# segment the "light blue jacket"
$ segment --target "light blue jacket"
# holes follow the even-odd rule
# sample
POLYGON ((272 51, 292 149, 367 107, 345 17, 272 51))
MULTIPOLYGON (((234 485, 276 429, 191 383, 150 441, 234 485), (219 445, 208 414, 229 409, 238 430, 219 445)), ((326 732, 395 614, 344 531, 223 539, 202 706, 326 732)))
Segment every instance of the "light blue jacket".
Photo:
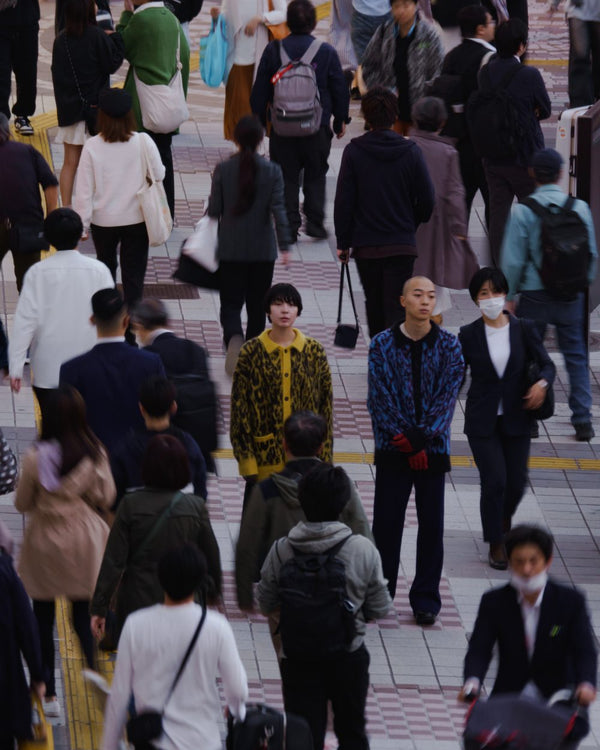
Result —
MULTIPOLYGON (((600 22, 600 3, 596 0, 583 0, 582 5, 576 6, 571 0, 567 0, 565 7, 566 17, 569 18, 577 18, 584 21, 591 22, 600 22)), ((553 9, 557 9, 560 3, 560 0, 552 0, 551 5, 553 9)))
MULTIPOLYGON (((507 299, 511 300, 518 291, 530 291, 543 290, 544 286, 536 269, 541 265, 540 231, 541 221, 529 207, 519 203, 512 206, 510 218, 505 230, 501 254, 501 267, 508 281, 509 289, 507 299)), ((576 199, 573 207, 585 223, 588 229, 591 259, 588 277, 590 285, 595 277, 598 256, 593 223, 590 208, 584 201, 576 199)), ((555 184, 539 186, 530 196, 545 206, 552 204, 563 205, 568 196, 555 184)))

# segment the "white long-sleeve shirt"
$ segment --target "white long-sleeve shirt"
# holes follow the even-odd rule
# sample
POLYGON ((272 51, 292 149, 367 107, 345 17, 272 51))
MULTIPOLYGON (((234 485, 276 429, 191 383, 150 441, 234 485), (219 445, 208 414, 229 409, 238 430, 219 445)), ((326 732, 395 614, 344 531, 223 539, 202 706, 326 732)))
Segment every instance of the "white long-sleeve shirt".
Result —
POLYGON ((221 750, 221 740, 217 722, 222 713, 215 678, 220 675, 228 707, 234 716, 243 718, 248 691, 246 675, 230 625, 222 615, 212 610, 208 611, 204 625, 173 694, 165 707, 166 698, 201 616, 201 607, 194 603, 175 606, 157 605, 137 611, 127 618, 119 642, 115 673, 106 710, 102 750, 116 750, 124 728, 130 696, 133 692, 137 713, 152 710, 161 711, 165 708, 163 719, 163 735, 152 744, 161 750, 221 750))
POLYGON ((126 226, 140 223, 144 221, 137 194, 146 183, 145 159, 143 154, 142 147, 146 150, 155 179, 163 180, 165 173, 165 169, 156 146, 150 137, 145 133, 134 133, 127 142, 108 143, 99 135, 89 139, 84 145, 77 171, 73 199, 73 209, 80 215, 85 229, 89 229, 91 223, 103 227, 126 226))
POLYGON ((85 256, 75 250, 62 250, 35 264, 25 274, 23 287, 18 301, 9 343, 9 372, 11 377, 22 378, 24 364, 29 346, 34 385, 43 388, 57 388, 59 381, 59 371, 62 363, 91 349, 96 344, 96 330, 89 320, 92 314, 91 297, 101 289, 114 287, 114 281, 106 265, 99 261, 85 256))

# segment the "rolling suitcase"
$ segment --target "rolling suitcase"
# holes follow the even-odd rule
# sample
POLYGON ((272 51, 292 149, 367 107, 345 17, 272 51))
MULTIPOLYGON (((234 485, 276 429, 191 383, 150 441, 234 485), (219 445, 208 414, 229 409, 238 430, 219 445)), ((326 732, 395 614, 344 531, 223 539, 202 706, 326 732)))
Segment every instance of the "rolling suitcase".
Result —
POLYGON ((577 197, 577 167, 578 145, 578 131, 577 122, 578 118, 589 110, 589 105, 565 110, 558 116, 556 140, 555 148, 562 157, 564 164, 559 187, 567 193, 577 197))

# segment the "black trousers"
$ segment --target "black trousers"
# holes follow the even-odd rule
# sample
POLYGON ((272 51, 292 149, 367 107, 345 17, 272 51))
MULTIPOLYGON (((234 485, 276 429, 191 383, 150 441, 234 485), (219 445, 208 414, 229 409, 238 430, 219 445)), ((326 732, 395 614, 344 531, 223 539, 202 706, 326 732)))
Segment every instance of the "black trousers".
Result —
POLYGON ((395 466, 377 465, 375 487, 373 525, 372 530, 376 546, 380 553, 384 575, 388 581, 388 587, 391 597, 395 597, 406 509, 413 486, 418 522, 416 572, 409 594, 409 599, 413 612, 422 611, 437 614, 442 606, 439 588, 443 562, 443 543, 445 475, 406 470, 395 466))
POLYGON ((0 23, 0 111, 10 118, 9 100, 11 91, 11 72, 14 72, 16 84, 16 96, 12 111, 15 116, 31 116, 35 111, 37 87, 37 71, 39 24, 35 23, 15 28, 3 28, 0 23))
POLYGON ((377 259, 356 259, 357 268, 365 296, 365 304, 370 338, 390 327, 395 323, 405 319, 405 312, 399 301, 404 283, 411 277, 416 256, 406 255, 399 255, 377 259))
POLYGON ((478 190, 480 191, 484 202, 486 224, 489 228, 489 193, 488 186, 481 158, 477 156, 470 141, 461 141, 457 145, 461 175, 466 194, 467 216, 469 216, 474 198, 478 190))
POLYGON ((495 430, 490 437, 467 437, 480 475, 481 494, 480 499, 480 511, 484 541, 491 543, 500 543, 503 538, 503 528, 512 518, 524 494, 528 477, 528 462, 531 440, 529 435, 513 436, 505 434, 502 416, 497 418, 495 430))
MULTIPOLYGON (((51 697, 56 696, 55 675, 54 677, 55 663, 54 632, 55 612, 55 600, 45 601, 33 599, 33 608, 38 624, 44 673, 44 679, 46 686, 46 696, 51 697)), ((94 644, 90 626, 89 601, 72 601, 73 627, 78 636, 85 659, 90 669, 95 669, 94 644)))
POLYGON ((526 167, 517 165, 504 165, 490 164, 488 160, 484 160, 484 168, 489 191, 490 210, 489 227, 489 240, 493 265, 499 267, 501 260, 501 248, 505 227, 509 218, 511 208, 515 195, 519 201, 530 195, 535 190, 535 184, 526 167))
MULTIPOLYGON (((26 272, 30 267, 41 259, 41 255, 39 252, 25 253, 14 252, 9 250, 8 239, 9 237, 7 228, 0 222, 0 265, 8 252, 12 253, 17 289, 20 294, 22 288, 23 278, 26 272)), ((1 44, 1 33, 0 31, 0 46, 1 44)))
POLYGON ((165 168, 165 175, 163 183, 169 208, 173 219, 175 215, 175 203, 174 172, 171 145, 172 143, 172 134, 160 134, 147 131, 148 135, 152 138, 158 149, 161 160, 165 168))
POLYGON ((272 132, 270 138, 270 159, 280 165, 283 173, 285 201, 288 220, 293 238, 297 235, 301 225, 299 206, 300 175, 303 170, 302 186, 304 195, 303 211, 307 221, 321 227, 324 221, 326 174, 328 170, 328 159, 330 151, 332 135, 328 128, 322 126, 316 134, 304 137, 282 137, 272 132))
POLYGON ((120 244, 120 256, 121 274, 123 286, 123 296, 130 310, 136 302, 142 299, 144 280, 148 257, 148 237, 145 222, 137 224, 113 227, 102 227, 92 224, 91 229, 92 236, 98 260, 102 261, 109 269, 115 281, 118 264, 117 259, 117 249, 120 244))
POLYGON ((55 389, 49 388, 43 388, 33 385, 32 387, 40 408, 41 416, 43 422, 45 413, 48 406, 48 402, 51 394, 53 393, 55 389))
POLYGON ((310 725, 315 750, 322 750, 327 727, 327 702, 331 701, 334 718, 334 728, 341 750, 368 750, 369 744, 366 732, 365 708, 369 681, 369 653, 363 644, 358 650, 335 658, 319 660, 282 659, 281 666, 283 697, 286 711, 304 717, 310 725))
POLYGON ((576 107, 585 106, 593 103, 600 98, 600 21, 586 21, 576 18, 568 19, 570 44, 569 53, 569 69, 568 74, 570 107, 576 107))
POLYGON ((243 336, 241 313, 242 307, 246 304, 247 320, 245 339, 248 340, 257 336, 264 331, 265 325, 264 298, 272 282, 274 265, 274 261, 246 263, 240 262, 221 261, 219 265, 220 291, 220 317, 225 347, 233 336, 239 335, 243 336))

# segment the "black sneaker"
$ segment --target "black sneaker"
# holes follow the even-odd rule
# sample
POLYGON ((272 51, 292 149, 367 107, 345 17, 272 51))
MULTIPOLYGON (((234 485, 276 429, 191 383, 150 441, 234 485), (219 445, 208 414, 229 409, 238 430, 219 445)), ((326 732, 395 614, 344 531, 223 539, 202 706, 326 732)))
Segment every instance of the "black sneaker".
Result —
POLYGON ((20 116, 15 118, 14 125, 16 131, 21 135, 30 136, 34 135, 34 129, 28 117, 24 116, 20 116))
POLYGON ((595 437, 595 432, 590 421, 584 423, 578 423, 574 425, 575 431, 575 439, 580 442, 589 441, 595 437))
POLYGON ((433 625, 436 621, 437 615, 431 612, 418 610, 414 613, 416 624, 422 626, 428 626, 433 625))
POLYGON ((311 222, 307 222, 305 230, 305 234, 311 238, 320 239, 327 239, 328 235, 327 231, 323 225, 318 225, 311 222))

